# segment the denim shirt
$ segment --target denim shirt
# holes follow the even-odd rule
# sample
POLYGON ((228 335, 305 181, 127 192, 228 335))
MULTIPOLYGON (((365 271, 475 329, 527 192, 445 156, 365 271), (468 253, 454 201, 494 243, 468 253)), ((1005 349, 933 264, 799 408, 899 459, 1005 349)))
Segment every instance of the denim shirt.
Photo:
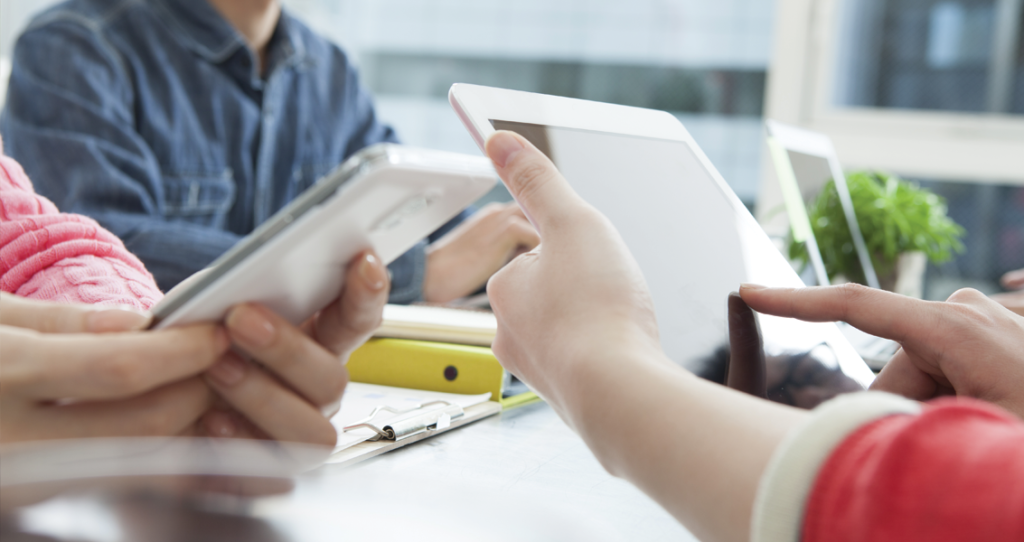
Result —
MULTIPOLYGON (((0 124, 8 154, 21 162, 40 193, 54 201, 61 210, 89 215, 122 238, 129 249, 140 257, 165 291, 208 264, 330 170, 364 146, 397 139, 392 129, 377 120, 372 103, 344 52, 283 12, 268 48, 267 66, 261 77, 256 59, 239 33, 204 0, 72 0, 38 15, 17 42, 5 111, 0 124)), ((392 276, 391 302, 409 302, 421 298, 426 242, 422 242, 389 266, 392 276)))

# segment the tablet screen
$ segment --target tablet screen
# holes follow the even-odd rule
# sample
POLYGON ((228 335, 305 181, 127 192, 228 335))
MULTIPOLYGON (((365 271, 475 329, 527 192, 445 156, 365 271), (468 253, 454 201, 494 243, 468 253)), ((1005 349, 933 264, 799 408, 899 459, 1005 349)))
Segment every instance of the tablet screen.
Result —
MULTIPOLYGON (((673 361, 709 379, 722 381, 728 357, 727 296, 745 282, 776 286, 803 286, 801 282, 747 210, 725 192, 686 142, 560 127, 492 120, 495 129, 517 131, 551 158, 580 195, 608 217, 618 229, 644 273, 654 301, 664 350, 673 361)), ((871 383, 873 375, 832 324, 815 324, 759 315, 768 363, 767 382, 770 399, 808 409, 839 393, 861 390, 871 383)))

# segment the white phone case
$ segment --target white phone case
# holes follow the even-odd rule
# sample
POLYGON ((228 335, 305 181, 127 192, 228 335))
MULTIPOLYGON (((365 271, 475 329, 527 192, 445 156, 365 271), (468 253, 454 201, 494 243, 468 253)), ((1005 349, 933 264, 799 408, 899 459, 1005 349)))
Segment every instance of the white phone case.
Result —
POLYGON ((230 307, 243 302, 262 303, 291 322, 299 324, 335 299, 342 290, 344 273, 349 261, 363 249, 373 248, 384 262, 388 264, 493 188, 497 178, 489 160, 480 157, 382 144, 364 149, 304 193, 217 260, 204 273, 177 287, 154 308, 154 329, 223 319, 230 307))

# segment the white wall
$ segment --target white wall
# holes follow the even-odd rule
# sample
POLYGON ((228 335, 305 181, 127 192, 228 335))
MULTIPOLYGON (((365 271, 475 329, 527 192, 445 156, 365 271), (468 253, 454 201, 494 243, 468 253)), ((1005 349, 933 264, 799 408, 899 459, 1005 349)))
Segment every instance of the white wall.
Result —
POLYGON ((303 16, 315 29, 354 50, 416 50, 421 52, 471 54, 476 56, 610 61, 700 67, 764 68, 769 61, 774 1, 766 0, 522 0, 512 3, 499 0, 286 0, 286 4, 303 16))
POLYGON ((0 107, 2 107, 5 101, 7 85, 11 69, 11 56, 14 43, 18 36, 34 14, 60 1, 61 0, 0 0, 0 107))

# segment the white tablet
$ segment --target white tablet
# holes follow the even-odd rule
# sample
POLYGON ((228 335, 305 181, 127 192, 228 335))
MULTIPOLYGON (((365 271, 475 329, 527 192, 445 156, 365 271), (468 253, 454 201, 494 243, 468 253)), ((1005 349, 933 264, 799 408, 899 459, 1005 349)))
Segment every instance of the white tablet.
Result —
MULTIPOLYGON (((803 287, 803 283, 678 120, 669 113, 594 102, 462 84, 453 85, 449 95, 452 106, 480 147, 497 128, 518 132, 551 157, 577 192, 612 221, 637 259, 650 287, 659 324, 662 346, 670 358, 685 367, 711 376, 728 356, 727 296, 745 281, 774 286, 803 287)), ((760 322, 769 361, 767 378, 770 398, 808 408, 837 393, 865 388, 873 381, 873 374, 832 323, 808 323, 762 315, 760 322)))
POLYGON ((342 289, 344 272, 351 258, 370 247, 388 264, 489 191, 497 181, 492 165, 486 158, 382 144, 360 151, 267 221, 212 264, 205 274, 176 288, 153 308, 154 328, 222 320, 231 306, 244 302, 256 302, 264 304, 293 323, 300 323, 334 300, 342 289))

